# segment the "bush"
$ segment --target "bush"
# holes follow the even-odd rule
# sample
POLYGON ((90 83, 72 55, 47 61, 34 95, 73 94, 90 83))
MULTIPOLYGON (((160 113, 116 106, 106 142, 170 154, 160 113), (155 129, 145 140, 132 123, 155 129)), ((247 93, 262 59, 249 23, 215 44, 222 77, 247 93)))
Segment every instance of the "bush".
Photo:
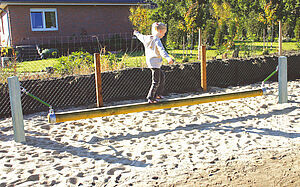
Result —
POLYGON ((1 47, 1 57, 9 57, 13 56, 13 51, 12 47, 1 47))
POLYGON ((45 49, 42 51, 41 58, 43 59, 52 58, 56 58, 58 55, 58 50, 53 48, 49 49, 45 49))
POLYGON ((93 56, 86 52, 81 51, 77 52, 72 52, 71 55, 67 56, 63 56, 58 59, 59 63, 54 66, 55 71, 60 74, 63 75, 73 75, 76 73, 84 73, 86 69, 87 70, 90 70, 93 66, 93 56))
POLYGON ((265 49, 263 52, 263 55, 269 55, 270 53, 269 49, 265 49))

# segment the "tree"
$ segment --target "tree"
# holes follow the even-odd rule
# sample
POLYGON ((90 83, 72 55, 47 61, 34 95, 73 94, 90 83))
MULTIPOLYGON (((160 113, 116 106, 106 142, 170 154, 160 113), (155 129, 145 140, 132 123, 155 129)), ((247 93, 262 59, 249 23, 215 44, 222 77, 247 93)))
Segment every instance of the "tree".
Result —
POLYGON ((216 31, 216 27, 217 27, 215 22, 211 19, 207 20, 207 23, 203 33, 204 39, 204 43, 208 45, 209 46, 213 46, 214 44, 214 36, 216 31))
POLYGON ((276 7, 272 7, 272 1, 268 2, 265 1, 267 0, 262 0, 263 11, 259 14, 259 18, 258 18, 260 22, 264 24, 265 26, 263 34, 263 48, 265 48, 265 42, 266 32, 264 31, 268 30, 269 27, 272 26, 276 17, 275 13, 276 11, 276 7))
MULTIPOLYGON (((216 30, 215 39, 214 37, 215 44, 217 47, 221 47, 225 42, 225 37, 228 33, 227 32, 227 26, 226 24, 231 17, 231 10, 230 6, 227 2, 223 2, 220 4, 216 2, 213 2, 212 4, 213 10, 212 8, 212 13, 213 17, 217 20, 218 26, 218 27, 216 30)), ((232 37, 231 39, 233 39, 232 37)))
POLYGON ((144 34, 150 34, 151 32, 151 26, 153 22, 150 17, 151 13, 150 9, 140 6, 139 6, 134 8, 135 7, 130 8, 130 14, 129 19, 131 22, 135 30, 137 30, 144 34))
POLYGON ((296 25, 294 31, 295 37, 298 42, 300 42, 300 18, 298 18, 296 22, 296 25))

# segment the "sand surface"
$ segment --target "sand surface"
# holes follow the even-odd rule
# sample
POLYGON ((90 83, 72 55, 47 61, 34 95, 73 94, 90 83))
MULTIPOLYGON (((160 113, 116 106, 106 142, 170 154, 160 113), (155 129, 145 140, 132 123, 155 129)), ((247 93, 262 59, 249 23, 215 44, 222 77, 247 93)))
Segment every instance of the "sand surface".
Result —
MULTIPOLYGON (((23 144, 14 142, 13 137, 12 118, 0 119, 0 186, 168 186, 300 186, 300 80, 288 82, 289 103, 283 104, 278 104, 277 83, 266 83, 267 95, 256 97, 217 102, 167 109, 67 122, 56 124, 47 124, 47 113, 40 113, 24 116, 25 132, 27 142, 23 144)), ((210 88, 209 93, 171 94, 166 99, 188 97, 240 91, 260 88, 260 83, 251 85, 223 88, 210 88)), ((110 104, 117 105, 144 101, 140 100, 115 103, 110 104)))

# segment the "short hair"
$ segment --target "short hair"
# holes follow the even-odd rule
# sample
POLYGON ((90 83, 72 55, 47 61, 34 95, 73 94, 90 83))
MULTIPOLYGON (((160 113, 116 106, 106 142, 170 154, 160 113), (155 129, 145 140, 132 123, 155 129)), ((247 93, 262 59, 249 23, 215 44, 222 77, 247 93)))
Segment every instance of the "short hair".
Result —
POLYGON ((167 30, 167 28, 166 24, 165 24, 161 22, 154 22, 152 25, 152 34, 155 35, 156 35, 159 30, 167 30))

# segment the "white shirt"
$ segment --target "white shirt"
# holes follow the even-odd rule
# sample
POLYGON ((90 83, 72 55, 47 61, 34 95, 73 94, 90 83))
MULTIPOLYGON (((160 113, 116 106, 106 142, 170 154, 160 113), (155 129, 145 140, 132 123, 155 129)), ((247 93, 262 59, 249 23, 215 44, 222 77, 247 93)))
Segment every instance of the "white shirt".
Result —
POLYGON ((169 63, 172 59, 165 50, 165 49, 163 46, 159 37, 150 35, 144 35, 137 32, 135 34, 140 41, 144 44, 146 57, 146 62, 148 67, 151 68, 160 68, 162 64, 162 57, 166 59, 169 63))

